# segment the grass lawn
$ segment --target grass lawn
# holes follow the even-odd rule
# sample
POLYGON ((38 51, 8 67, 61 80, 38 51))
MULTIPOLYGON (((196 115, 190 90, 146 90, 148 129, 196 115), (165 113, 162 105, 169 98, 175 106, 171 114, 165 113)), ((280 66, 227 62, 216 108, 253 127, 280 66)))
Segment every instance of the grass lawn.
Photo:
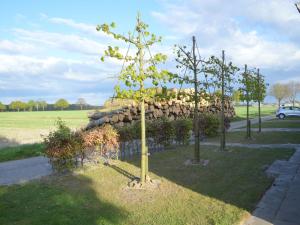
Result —
MULTIPOLYGON (((278 119, 270 120, 271 121, 266 121, 262 123, 262 128, 300 128, 300 117, 297 118, 293 117, 295 118, 290 117, 292 118, 287 118, 282 120, 278 119)), ((258 128, 258 124, 256 124, 251 127, 255 128, 258 128)))
POLYGON ((79 225, 86 224, 90 225, 119 224, 126 225, 137 224, 141 225, 162 224, 200 224, 204 225, 209 224, 231 225, 238 224, 240 220, 253 210, 263 193, 270 185, 272 180, 264 175, 263 168, 278 159, 288 159, 294 151, 290 149, 263 149, 259 150, 235 148, 227 152, 220 152, 208 147, 202 148, 201 156, 205 159, 209 159, 210 163, 206 167, 184 166, 184 161, 193 156, 193 147, 189 146, 167 151, 151 155, 150 162, 151 177, 160 179, 162 181, 160 189, 146 191, 140 190, 129 190, 125 188, 130 176, 139 176, 139 159, 135 158, 126 162, 116 162, 115 168, 102 165, 80 172, 63 176, 54 176, 26 184, 7 187, 0 187, 0 224, 36 225, 45 224, 79 225))
MULTIPOLYGON (((232 117, 232 121, 236 121, 245 120, 246 118, 246 112, 247 114, 246 108, 247 110, 246 106, 237 106, 233 107, 235 108, 236 115, 233 119, 232 117)), ((277 111, 277 106, 275 106, 263 105, 261 108, 261 116, 275 115, 276 109, 277 111)), ((250 118, 254 118, 258 116, 258 107, 256 106, 253 106, 249 107, 249 112, 250 118)))
POLYGON ((5 147, 1 149, 0 150, 0 162, 4 162, 5 161, 21 159, 31 157, 43 155, 44 151, 44 145, 42 144, 28 144, 26 145, 22 145, 11 147, 5 147))
MULTIPOLYGON (((263 132, 259 134, 260 133, 254 132, 256 131, 251 132, 253 138, 249 140, 245 138, 246 136, 246 129, 245 127, 245 131, 230 132, 226 134, 226 140, 228 143, 232 143, 253 144, 289 144, 287 143, 296 144, 300 144, 300 132, 263 132)), ((206 141, 211 142, 219 142, 220 138, 221 137, 214 137, 212 138, 207 138, 206 141)))

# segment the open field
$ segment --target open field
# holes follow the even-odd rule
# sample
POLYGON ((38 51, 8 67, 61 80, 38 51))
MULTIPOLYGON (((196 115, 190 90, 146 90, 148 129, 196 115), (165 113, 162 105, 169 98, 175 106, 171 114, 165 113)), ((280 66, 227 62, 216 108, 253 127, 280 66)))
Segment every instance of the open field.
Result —
POLYGON ((4 112, 0 113, 0 128, 15 128, 38 129, 47 129, 55 127, 55 122, 59 117, 66 122, 69 127, 76 128, 85 125, 88 121, 87 113, 91 111, 85 110, 76 110, 72 111, 48 111, 16 112, 4 112))
MULTIPOLYGON (((234 121, 245 120, 247 115, 245 114, 247 113, 246 108, 247 110, 246 106, 235 106, 235 108, 236 116, 231 120, 234 121)), ((261 107, 261 116, 275 115, 276 109, 277 111, 277 106, 263 105, 261 107)), ((256 106, 252 106, 250 107, 249 108, 249 117, 252 118, 258 117, 258 107, 256 106)))
POLYGON ((85 126, 88 122, 87 113, 91 111, 81 110, 76 111, 49 111, 27 112, 0 112, 0 148, 2 141, 2 145, 8 145, 23 144, 39 142, 42 140, 41 136, 46 134, 55 127, 55 121, 59 118, 65 121, 67 125, 74 129, 79 128, 85 126))
POLYGON ((284 149, 279 150, 271 149, 250 149, 232 148, 226 152, 213 151, 215 148, 203 147, 201 151, 201 158, 210 160, 209 164, 205 167, 184 166, 184 161, 193 156, 193 148, 187 146, 155 154, 150 157, 151 178, 161 179, 161 187, 152 191, 130 190, 125 188, 131 177, 139 175, 139 159, 135 158, 126 162, 119 161, 113 166, 98 165, 84 171, 66 175, 49 177, 42 180, 8 187, 0 187, 0 202, 5 203, 0 205, 0 224, 16 224, 23 225, 54 224, 75 225, 87 224, 91 225, 118 224, 128 225, 133 224, 145 225, 158 224, 214 224, 231 225, 238 224, 241 219, 248 215, 254 208, 261 196, 271 183, 272 179, 266 177, 264 170, 265 166, 270 164, 277 159, 288 159, 294 150, 284 149))

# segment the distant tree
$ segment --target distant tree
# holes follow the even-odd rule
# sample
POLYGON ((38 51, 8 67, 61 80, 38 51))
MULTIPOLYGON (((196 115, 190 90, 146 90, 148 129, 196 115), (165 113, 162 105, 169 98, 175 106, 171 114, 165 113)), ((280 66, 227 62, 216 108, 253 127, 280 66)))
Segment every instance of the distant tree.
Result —
POLYGON ((69 104, 67 100, 63 99, 59 99, 54 105, 55 108, 58 108, 62 110, 69 107, 69 104))
POLYGON ((279 108, 280 107, 282 100, 286 99, 287 97, 288 99, 289 93, 288 86, 285 84, 277 83, 271 86, 269 94, 277 99, 278 103, 279 108))
POLYGON ((39 102, 39 106, 43 109, 43 112, 48 105, 46 101, 42 100, 40 100, 39 102))
POLYGON ((84 98, 80 98, 78 99, 76 104, 79 105, 81 110, 83 109, 83 107, 87 105, 87 103, 85 99, 84 98))
POLYGON ((28 111, 32 111, 35 106, 36 106, 36 102, 33 100, 29 100, 27 103, 27 105, 28 111))
POLYGON ((18 111, 18 112, 23 109, 24 111, 26 108, 26 103, 25 103, 21 101, 12 101, 9 106, 9 109, 18 111))
POLYGON ((297 96, 300 92, 300 82, 292 81, 290 81, 287 85, 287 93, 289 101, 292 103, 292 104, 294 108, 295 104, 297 96))
POLYGON ((0 103, 0 111, 5 111, 6 110, 6 106, 1 102, 0 103))
POLYGON ((238 104, 241 100, 241 94, 240 90, 234 90, 232 96, 232 100, 233 100, 235 105, 239 105, 238 104))
POLYGON ((21 102, 20 109, 23 109, 21 110, 26 111, 27 108, 28 110, 28 104, 25 102, 21 102))

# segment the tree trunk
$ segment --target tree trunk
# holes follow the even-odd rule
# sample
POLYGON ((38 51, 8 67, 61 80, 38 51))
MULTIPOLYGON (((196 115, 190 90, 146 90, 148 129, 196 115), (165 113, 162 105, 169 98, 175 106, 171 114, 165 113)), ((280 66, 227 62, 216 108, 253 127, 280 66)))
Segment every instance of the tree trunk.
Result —
POLYGON ((195 40, 195 36, 193 36, 193 63, 194 81, 194 100, 195 104, 194 113, 194 119, 195 137, 194 156, 194 158, 196 162, 200 162, 200 138, 199 123, 198 100, 199 102, 198 95, 198 89, 197 72, 197 68, 195 50, 195 44, 196 46, 195 40))
MULTIPOLYGON (((146 146, 146 136, 145 117, 145 106, 144 97, 142 97, 141 102, 141 173, 140 182, 144 184, 147 180, 148 172, 148 150, 146 146)), ((139 46, 138 44, 139 64, 139 76, 144 76, 143 65, 143 47, 141 43, 142 41, 141 31, 137 31, 139 32, 138 36, 138 40, 139 46)), ((140 91, 144 91, 144 81, 141 81, 140 86, 140 91)), ((138 15, 138 19, 137 26, 141 25, 140 24, 140 18, 138 15)))
POLYGON ((248 79, 247 69, 247 65, 245 65, 245 73, 246 85, 245 89, 246 87, 246 97, 247 107, 246 105, 247 109, 247 119, 246 117, 247 124, 246 128, 247 130, 246 134, 246 138, 250 138, 251 134, 249 133, 251 132, 250 129, 249 111, 249 94, 248 79))
POLYGON ((224 151, 226 146, 225 145, 225 128, 224 123, 225 119, 224 100, 224 74, 225 76, 224 72, 225 54, 224 49, 222 52, 222 66, 221 77, 222 81, 221 89, 222 87, 221 100, 221 121, 220 125, 221 129, 220 148, 221 151, 224 151))
POLYGON ((258 131, 260 134, 261 130, 261 98, 262 100, 261 91, 260 76, 259 69, 257 70, 258 88, 258 117, 259 117, 258 119, 259 127, 258 131))

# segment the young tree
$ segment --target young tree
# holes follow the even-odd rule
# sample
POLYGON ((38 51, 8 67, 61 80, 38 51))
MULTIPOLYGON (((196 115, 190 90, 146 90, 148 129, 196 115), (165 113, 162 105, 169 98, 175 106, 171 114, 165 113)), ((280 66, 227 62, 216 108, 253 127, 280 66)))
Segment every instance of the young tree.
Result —
POLYGON ((80 98, 78 99, 76 104, 79 105, 81 110, 83 109, 83 107, 87 105, 87 103, 85 99, 84 98, 80 98))
POLYGON ((286 84, 276 83, 275 84, 271 86, 269 94, 277 99, 278 103, 278 107, 280 107, 282 100, 286 99, 287 97, 288 99, 289 93, 289 92, 288 88, 286 84))
POLYGON ((245 67, 244 71, 241 75, 240 83, 243 85, 239 89, 241 93, 241 99, 242 101, 246 101, 247 112, 247 116, 246 121, 247 121, 246 128, 246 138, 251 138, 251 123, 249 117, 249 104, 253 99, 254 101, 254 93, 256 81, 256 78, 254 72, 248 70, 247 65, 245 65, 245 67))
POLYGON ((156 87, 160 82, 165 83, 171 79, 171 74, 165 70, 159 70, 157 67, 158 64, 166 61, 167 56, 160 53, 152 55, 150 49, 153 44, 161 41, 161 37, 158 37, 154 34, 150 34, 147 29, 148 25, 141 21, 140 14, 138 14, 135 29, 133 33, 129 32, 127 36, 115 33, 112 29, 115 28, 115 23, 98 25, 96 29, 114 37, 117 40, 123 41, 129 45, 126 55, 124 55, 119 51, 119 47, 113 47, 109 46, 101 60, 104 61, 104 56, 115 58, 129 64, 125 68, 123 67, 120 73, 119 79, 128 88, 124 88, 119 85, 114 86, 118 97, 121 98, 134 99, 138 101, 140 105, 141 117, 141 172, 139 185, 142 185, 149 181, 148 172, 148 149, 146 145, 145 113, 145 99, 155 95, 155 90, 150 88, 145 87, 147 81, 151 82, 156 87), (131 45, 135 47, 135 52, 131 55, 128 54, 131 45), (146 59, 146 54, 147 52, 150 58, 146 59))
POLYGON ((214 91, 214 97, 216 97, 218 91, 220 90, 221 105, 220 122, 221 129, 220 148, 221 151, 224 151, 226 146, 226 141, 225 118, 225 98, 230 99, 227 97, 232 95, 232 91, 233 89, 232 84, 235 78, 234 77, 236 73, 239 69, 231 62, 227 64, 225 60, 225 52, 223 49, 221 59, 215 56, 211 56, 209 60, 205 64, 205 73, 209 75, 208 80, 208 85, 213 87, 214 91))
POLYGON ((179 83, 181 84, 184 82, 193 85, 194 89, 194 92, 191 97, 194 101, 194 123, 193 121, 194 129, 195 140, 194 151, 194 161, 198 164, 200 161, 200 139, 199 116, 199 105, 201 93, 203 93, 203 85, 200 81, 197 75, 203 72, 200 64, 201 60, 200 57, 198 48, 196 45, 196 40, 194 35, 192 38, 192 50, 188 51, 185 46, 176 46, 175 53, 176 51, 176 60, 178 64, 176 67, 185 70, 183 77, 178 76, 179 83), (188 74, 190 71, 192 74, 192 78, 189 77, 188 74), (197 49, 198 51, 196 51, 196 47, 197 49))
POLYGON ((0 111, 5 111, 6 109, 6 105, 4 105, 1 101, 0 104, 0 111))
POLYGON ((261 132, 261 102, 265 99, 266 95, 266 90, 267 84, 265 83, 264 76, 261 74, 260 73, 259 69, 257 69, 256 79, 254 79, 255 84, 254 85, 253 96, 253 100, 256 102, 258 102, 258 114, 259 128, 258 132, 261 132))
POLYGON ((57 100, 55 104, 54 103, 55 108, 60 108, 61 110, 65 109, 69 107, 69 104, 67 100, 63 99, 58 99, 60 100, 57 100))
POLYGON ((300 92, 300 83, 295 81, 289 81, 291 82, 287 83, 287 90, 288 90, 287 94, 290 102, 292 103, 292 104, 294 108, 297 96, 300 92))

